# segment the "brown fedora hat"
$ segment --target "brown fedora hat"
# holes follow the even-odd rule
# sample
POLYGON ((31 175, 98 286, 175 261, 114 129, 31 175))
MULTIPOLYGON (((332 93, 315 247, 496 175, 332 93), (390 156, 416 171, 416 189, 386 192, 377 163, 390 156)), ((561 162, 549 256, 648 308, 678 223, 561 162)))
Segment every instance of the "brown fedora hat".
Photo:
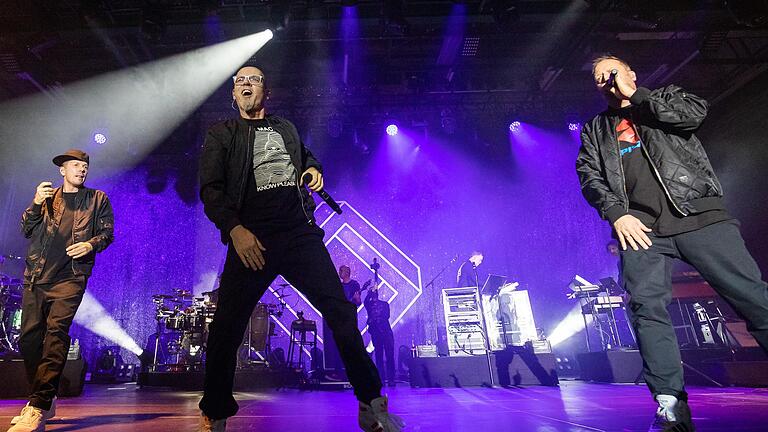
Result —
POLYGON ((65 152, 53 158, 53 163, 57 166, 62 166, 63 163, 70 160, 77 160, 89 163, 89 155, 83 151, 78 149, 70 149, 65 152))

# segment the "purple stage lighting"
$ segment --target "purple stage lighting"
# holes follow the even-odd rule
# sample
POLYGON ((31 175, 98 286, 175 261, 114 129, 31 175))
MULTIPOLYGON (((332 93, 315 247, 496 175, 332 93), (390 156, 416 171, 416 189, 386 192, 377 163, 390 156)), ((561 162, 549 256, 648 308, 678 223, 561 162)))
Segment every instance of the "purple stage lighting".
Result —
POLYGON ((397 125, 393 124, 391 124, 386 127, 386 133, 390 136, 394 136, 398 134, 398 129, 397 125))
POLYGON ((93 141, 98 144, 104 144, 107 142, 107 138, 105 134, 101 133, 95 133, 93 136, 93 141))
POLYGON ((576 131, 580 129, 581 125, 579 122, 569 122, 568 125, 568 129, 571 131, 576 131))
POLYGON ((517 132, 520 130, 521 124, 519 121, 514 121, 509 124, 509 128, 510 132, 517 132))

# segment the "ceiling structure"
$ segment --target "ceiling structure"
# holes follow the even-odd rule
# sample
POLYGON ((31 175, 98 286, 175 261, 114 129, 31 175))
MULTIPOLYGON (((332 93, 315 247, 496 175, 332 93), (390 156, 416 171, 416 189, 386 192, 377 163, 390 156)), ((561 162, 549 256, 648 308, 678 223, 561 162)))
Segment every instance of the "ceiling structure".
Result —
MULTIPOLYGON (((369 1, 161 0, 4 0, 0 10, 0 101, 44 91, 54 95, 59 86, 108 72, 134 66, 268 28, 277 29, 275 38, 252 59, 265 68, 274 96, 274 108, 324 124, 332 118, 344 124, 379 123, 394 115, 407 116, 414 122, 445 122, 446 116, 466 120, 488 117, 555 119, 586 117, 600 105, 590 77, 590 59, 607 51, 628 60, 644 86, 655 87, 675 83, 716 103, 768 69, 768 1, 764 0, 590 0, 369 1), (343 32, 345 5, 356 5, 354 31, 343 32)), ((200 110, 206 116, 218 117, 229 111, 226 83, 200 110)))

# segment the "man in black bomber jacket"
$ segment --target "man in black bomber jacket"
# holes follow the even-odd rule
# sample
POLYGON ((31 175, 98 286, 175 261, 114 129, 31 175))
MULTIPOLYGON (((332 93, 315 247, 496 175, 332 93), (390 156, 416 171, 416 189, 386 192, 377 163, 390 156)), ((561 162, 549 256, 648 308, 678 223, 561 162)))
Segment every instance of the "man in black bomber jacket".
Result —
POLYGON ((398 432, 403 424, 397 417, 388 413, 386 397, 381 397, 381 383, 378 372, 366 351, 357 324, 356 306, 346 300, 343 289, 323 240, 324 231, 316 225, 313 217, 314 203, 302 183, 307 174, 312 178, 305 187, 316 192, 324 188, 321 166, 301 141, 294 125, 284 118, 266 114, 265 104, 268 94, 264 73, 258 68, 247 66, 240 69, 233 78, 233 107, 237 103, 238 117, 212 126, 207 133, 199 164, 200 194, 205 213, 221 232, 222 241, 229 247, 219 289, 219 299, 208 337, 204 393, 199 405, 202 412, 200 431, 225 431, 227 418, 237 414, 238 406, 232 394, 237 352, 255 305, 278 274, 303 293, 321 313, 331 329, 359 404, 359 425, 364 431, 398 432))
POLYGON ((601 56, 593 61, 593 76, 598 89, 610 106, 586 124, 581 133, 582 144, 576 164, 583 195, 602 217, 610 222, 621 245, 622 282, 630 295, 629 312, 644 362, 644 378, 658 405, 651 431, 687 431, 693 428, 683 383, 683 372, 677 340, 666 308, 671 300, 671 259, 678 258, 694 266, 713 288, 747 321, 749 330, 764 350, 768 350, 768 289, 754 260, 745 247, 737 222, 728 213, 722 203, 723 190, 695 133, 706 117, 708 106, 706 101, 674 85, 652 90, 635 86, 636 74, 625 61, 613 56, 601 56))

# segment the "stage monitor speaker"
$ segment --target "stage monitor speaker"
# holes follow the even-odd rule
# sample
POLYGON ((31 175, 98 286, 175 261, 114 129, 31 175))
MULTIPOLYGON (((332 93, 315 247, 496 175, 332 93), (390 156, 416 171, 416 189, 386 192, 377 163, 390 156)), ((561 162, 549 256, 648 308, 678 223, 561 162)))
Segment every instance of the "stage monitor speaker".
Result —
POLYGON ((345 371, 345 369, 337 346, 331 330, 324 318, 323 321, 323 335, 324 369, 327 371, 345 371))
POLYGON ((634 383, 639 378, 642 382, 642 359, 638 350, 627 350, 625 351, 606 351, 583 353, 577 354, 577 357, 581 374, 581 380, 610 383, 634 383))
MULTIPOLYGON (((0 359, 0 398, 25 398, 29 396, 30 390, 26 377, 26 373, 22 358, 16 358, 8 359, 0 359)), ((86 363, 84 359, 80 358, 75 360, 68 360, 66 364, 60 380, 58 396, 78 396, 82 393, 85 381, 86 363)))

